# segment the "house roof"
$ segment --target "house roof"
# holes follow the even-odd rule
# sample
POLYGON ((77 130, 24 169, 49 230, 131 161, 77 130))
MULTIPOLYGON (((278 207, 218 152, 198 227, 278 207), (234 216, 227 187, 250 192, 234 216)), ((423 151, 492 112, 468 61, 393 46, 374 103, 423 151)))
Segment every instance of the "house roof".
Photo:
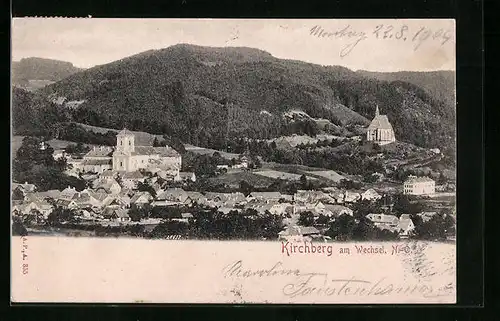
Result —
POLYGON ((114 177, 115 173, 111 170, 107 170, 103 171, 100 175, 102 177, 114 177))
POLYGON ((84 160, 88 157, 105 157, 107 158, 112 157, 113 149, 112 147, 105 146, 101 146, 99 147, 95 147, 84 155, 84 160))
POLYGON ((403 183, 407 184, 410 183, 427 182, 434 182, 434 180, 428 177, 419 177, 411 176, 403 183))
POLYGON ((274 199, 278 199, 282 198, 282 194, 279 192, 253 192, 249 195, 255 198, 274 199))
POLYGON ((409 219, 401 219, 399 220, 398 229, 401 229, 406 230, 411 226, 409 225, 413 224, 412 220, 408 218, 409 219))
POLYGON ((186 191, 186 193, 188 196, 189 197, 193 200, 198 200, 204 197, 204 195, 202 193, 198 192, 190 191, 186 191))
POLYGON ((174 149, 168 146, 164 147, 142 146, 135 146, 135 149, 133 153, 130 154, 135 155, 155 155, 157 154, 164 157, 180 157, 180 154, 174 149))
POLYGON ((338 216, 346 212, 352 213, 352 210, 349 208, 345 206, 333 204, 324 204, 325 208, 333 214, 338 216))
POLYGON ((305 235, 318 234, 320 233, 318 229, 314 227, 310 226, 309 227, 301 226, 289 226, 284 230, 277 234, 284 236, 301 235, 305 235))
POLYGON ((124 179, 142 179, 144 176, 138 171, 134 171, 132 172, 125 172, 120 176, 124 179))
POLYGON ((410 214, 403 214, 400 216, 400 220, 409 219, 410 219, 410 214))
POLYGON ((368 130, 379 129, 388 129, 393 130, 393 128, 389 121, 387 116, 385 115, 376 115, 369 125, 368 130))
POLYGON ((83 160, 82 165, 88 165, 92 166, 103 165, 111 165, 112 163, 112 159, 110 158, 108 159, 84 159, 84 162, 83 160))
POLYGON ((182 178, 191 178, 194 174, 195 176, 194 172, 179 172, 179 176, 182 178))
POLYGON ((144 197, 148 199, 148 200, 152 198, 152 196, 149 192, 145 191, 141 192, 139 192, 134 195, 129 202, 134 203, 140 198, 144 198, 144 197))
POLYGON ((368 218, 375 223, 388 224, 392 224, 396 223, 400 220, 395 216, 393 215, 381 214, 375 214, 371 213, 367 215, 367 219, 368 218))

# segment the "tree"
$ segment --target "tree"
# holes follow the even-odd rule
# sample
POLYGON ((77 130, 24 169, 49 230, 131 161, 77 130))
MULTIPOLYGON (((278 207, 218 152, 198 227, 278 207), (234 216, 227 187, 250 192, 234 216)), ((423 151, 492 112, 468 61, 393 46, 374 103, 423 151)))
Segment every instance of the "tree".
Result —
POLYGON ((315 222, 313 213, 309 211, 300 213, 298 221, 298 224, 302 226, 312 226, 314 223, 315 222))
POLYGON ((147 206, 140 207, 134 204, 133 204, 130 209, 128 213, 132 221, 137 222, 142 221, 140 220, 145 219, 149 218, 150 214, 150 208, 147 206))
POLYGON ((12 230, 12 235, 15 236, 24 236, 28 235, 28 232, 21 219, 22 218, 17 217, 13 217, 12 230))
POLYGON ((161 147, 162 145, 158 140, 156 136, 153 141, 153 147, 161 147))
POLYGON ((304 174, 300 176, 300 182, 302 189, 307 189, 308 183, 308 182, 307 178, 305 174, 304 174))
POLYGON ((344 215, 339 216, 335 221, 331 223, 330 227, 325 234, 329 236, 333 239, 340 241, 347 241, 353 238, 354 229, 356 225, 354 217, 346 214, 342 214, 344 215))
POLYGON ((242 193, 246 196, 250 195, 254 190, 254 187, 246 181, 245 180, 241 180, 243 181, 240 181, 239 188, 240 192, 242 193))
POLYGON ((24 200, 24 195, 22 191, 18 188, 16 188, 12 193, 12 200, 24 200))
POLYGON ((146 182, 138 182, 137 186, 137 190, 141 192, 146 192, 150 193, 153 197, 154 199, 156 196, 156 191, 151 185, 146 182))

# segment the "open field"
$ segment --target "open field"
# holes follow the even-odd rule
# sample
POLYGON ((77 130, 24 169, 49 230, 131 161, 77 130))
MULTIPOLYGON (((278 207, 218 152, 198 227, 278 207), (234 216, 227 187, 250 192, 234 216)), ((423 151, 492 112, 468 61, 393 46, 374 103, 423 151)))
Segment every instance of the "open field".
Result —
MULTIPOLYGON (((13 158, 16 155, 17 151, 20 147, 22 145, 22 141, 25 136, 12 136, 11 139, 11 149, 13 158)), ((47 142, 53 149, 60 149, 64 148, 69 144, 73 144, 76 142, 72 142, 63 140, 52 139, 47 142)), ((84 144, 92 147, 95 145, 88 144, 84 144)))
POLYGON ((339 182, 343 179, 345 179, 345 177, 341 175, 334 171, 330 170, 325 170, 323 171, 310 171, 306 172, 306 173, 316 176, 316 175, 330 180, 335 182, 339 182))
POLYGON ((221 156, 225 158, 230 160, 233 158, 237 159, 239 156, 239 154, 225 152, 207 148, 200 147, 188 144, 184 144, 186 151, 188 151, 199 154, 203 155, 208 154, 212 155, 215 152, 219 152, 221 156))
POLYGON ((226 184, 234 187, 238 187, 241 181, 245 181, 251 185, 258 188, 267 187, 275 181, 272 178, 260 175, 256 172, 244 171, 237 171, 239 172, 226 173, 210 179, 211 182, 215 184, 226 184))
MULTIPOLYGON (((272 170, 264 170, 262 171, 256 171, 254 172, 255 174, 275 179, 292 180, 299 180, 302 175, 272 170)), ((307 176, 308 181, 309 180, 316 180, 318 179, 310 176, 307 176)))

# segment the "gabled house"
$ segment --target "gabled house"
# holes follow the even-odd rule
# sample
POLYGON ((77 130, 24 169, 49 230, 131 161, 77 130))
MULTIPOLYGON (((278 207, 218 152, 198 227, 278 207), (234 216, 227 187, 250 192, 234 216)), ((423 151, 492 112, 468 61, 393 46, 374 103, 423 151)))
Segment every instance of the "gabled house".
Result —
POLYGON ((399 224, 399 220, 396 216, 392 215, 382 214, 374 214, 372 213, 365 216, 369 219, 374 223, 374 225, 378 227, 382 227, 387 226, 391 228, 397 228, 398 224, 399 224))
POLYGON ((56 205, 67 209, 74 209, 78 208, 78 204, 74 200, 60 199, 56 201, 56 205))
POLYGON ((330 217, 338 217, 342 215, 348 215, 352 216, 354 215, 352 209, 348 208, 348 207, 336 204, 326 204, 325 207, 325 211, 323 214, 330 217))
POLYGON ((179 179, 183 181, 188 181, 195 182, 196 180, 196 176, 194 172, 179 172, 179 179))
POLYGON ((102 213, 102 215, 105 219, 120 222, 127 222, 131 220, 129 215, 128 214, 128 210, 124 209, 108 208, 102 213))
POLYGON ((335 203, 335 200, 327 194, 321 191, 313 190, 298 190, 294 195, 294 201, 300 203, 316 203, 320 201, 324 203, 335 203))
POLYGON ((353 192, 346 190, 344 194, 344 202, 350 203, 354 203, 360 200, 361 198, 361 197, 360 193, 354 192, 353 192))
POLYGON ((151 204, 154 206, 166 206, 171 205, 182 204, 188 199, 188 195, 183 189, 179 188, 170 188, 166 190, 161 192, 156 196, 156 200, 151 204))
POLYGON ((261 201, 268 203, 278 201, 284 198, 284 196, 279 192, 253 192, 246 198, 250 201, 261 201))
POLYGON ((361 196, 361 200, 367 200, 372 201, 377 200, 383 197, 379 194, 373 189, 368 189, 368 190, 362 193, 361 196))
POLYGON ((130 199, 130 203, 135 205, 142 206, 146 204, 148 204, 153 200, 153 196, 148 192, 146 191, 142 191, 144 192, 138 192, 130 199))
POLYGON ((61 192, 58 199, 63 200, 70 200, 74 198, 77 193, 78 193, 74 187, 72 187, 68 186, 67 188, 62 191, 61 192))
POLYGON ((409 214, 403 214, 399 219, 399 223, 397 227, 397 229, 399 232, 399 236, 402 238, 408 238, 411 234, 412 232, 415 228, 413 221, 411 219, 409 214))
POLYGON ((290 203, 274 203, 276 204, 272 204, 269 210, 270 213, 274 215, 281 215, 290 214, 290 215, 294 213, 294 208, 292 204, 290 203))
POLYGON ((321 239, 322 236, 317 228, 310 226, 311 227, 299 226, 289 226, 284 230, 278 233, 278 239, 282 241, 311 241, 315 239, 321 239))
POLYGON ((140 182, 144 182, 145 178, 139 171, 134 171, 132 172, 125 172, 121 174, 120 175, 121 180, 123 187, 130 189, 135 189, 138 183, 140 182))

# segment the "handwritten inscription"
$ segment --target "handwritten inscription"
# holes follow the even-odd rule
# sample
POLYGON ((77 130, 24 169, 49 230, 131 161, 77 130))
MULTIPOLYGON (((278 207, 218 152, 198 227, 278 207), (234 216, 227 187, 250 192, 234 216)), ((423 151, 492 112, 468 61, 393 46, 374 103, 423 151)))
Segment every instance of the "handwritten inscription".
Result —
POLYGON ((224 278, 233 279, 273 278, 281 278, 285 277, 286 282, 281 289, 282 294, 290 298, 311 296, 381 296, 394 294, 401 295, 419 295, 425 298, 432 298, 453 295, 455 286, 449 282, 443 285, 439 286, 427 284, 420 282, 409 284, 396 284, 388 280, 384 277, 374 280, 370 280, 353 276, 348 278, 331 278, 327 273, 315 272, 305 272, 299 269, 293 268, 286 268, 282 261, 278 262, 267 268, 255 269, 244 267, 242 260, 238 260, 224 267, 222 270, 224 278))
POLYGON ((27 275, 29 270, 27 269, 29 268, 28 261, 28 241, 27 237, 23 236, 22 237, 21 247, 22 261, 23 261, 22 266, 22 273, 23 275, 27 275))
POLYGON ((414 29, 405 24, 398 25, 386 24, 379 24, 372 29, 365 31, 361 31, 354 29, 350 24, 344 27, 334 31, 325 30, 322 26, 316 25, 309 30, 311 36, 336 40, 345 40, 349 43, 343 47, 340 52, 340 57, 344 57, 350 54, 358 44, 370 38, 385 41, 397 41, 403 43, 411 43, 414 51, 418 50, 423 43, 433 41, 442 46, 451 41, 453 36, 453 30, 441 28, 435 29, 424 26, 414 29))

